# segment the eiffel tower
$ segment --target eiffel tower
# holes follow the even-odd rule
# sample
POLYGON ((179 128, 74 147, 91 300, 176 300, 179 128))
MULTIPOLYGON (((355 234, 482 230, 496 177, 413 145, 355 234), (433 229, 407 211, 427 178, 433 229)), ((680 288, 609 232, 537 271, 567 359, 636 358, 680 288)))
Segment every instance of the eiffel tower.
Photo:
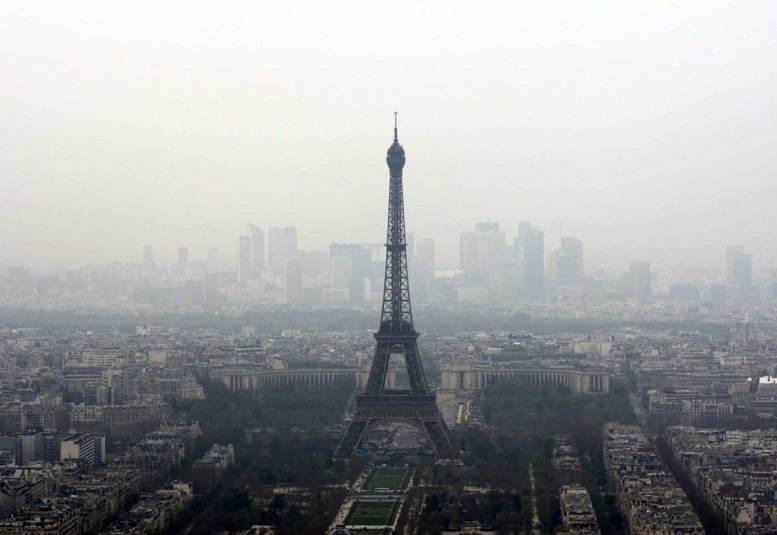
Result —
POLYGON ((370 428, 386 422, 402 422, 410 424, 420 430, 426 437, 437 457, 450 458, 454 456, 454 450, 448 429, 436 404, 436 394, 429 389, 420 358, 417 343, 418 333, 414 330, 409 292, 406 233, 405 228, 402 172, 405 162, 405 151, 398 141, 397 126, 397 113, 395 112, 394 140, 388 150, 386 159, 390 172, 390 178, 385 273, 382 309, 379 329, 375 334, 376 348, 365 391, 357 396, 355 413, 335 453, 334 458, 348 458, 370 428), (391 354, 404 354, 410 389, 386 389, 386 377, 391 354))

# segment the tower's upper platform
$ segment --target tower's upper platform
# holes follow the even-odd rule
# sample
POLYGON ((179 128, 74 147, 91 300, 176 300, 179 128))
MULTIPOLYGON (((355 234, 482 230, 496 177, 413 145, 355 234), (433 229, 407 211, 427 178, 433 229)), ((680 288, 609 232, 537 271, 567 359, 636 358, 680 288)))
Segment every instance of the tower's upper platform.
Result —
POLYGON ((387 151, 387 163, 391 172, 401 172, 405 163, 405 151, 398 141, 397 116, 397 112, 395 112, 395 118, 394 139, 392 144, 387 151))

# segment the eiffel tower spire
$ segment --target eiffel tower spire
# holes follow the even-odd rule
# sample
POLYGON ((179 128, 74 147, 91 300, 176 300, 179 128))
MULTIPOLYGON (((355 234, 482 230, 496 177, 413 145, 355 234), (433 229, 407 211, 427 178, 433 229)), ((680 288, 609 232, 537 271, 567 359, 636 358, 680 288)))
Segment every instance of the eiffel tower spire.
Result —
POLYGON ((446 425, 436 404, 436 395, 429 389, 419 354, 417 342, 418 333, 414 330, 409 290, 406 233, 405 227, 402 172, 406 161, 405 152, 398 140, 397 114, 395 111, 394 141, 387 151, 386 160, 390 171, 385 273, 383 299, 379 328, 375 334, 376 348, 365 391, 357 397, 356 412, 335 454, 336 458, 349 457, 369 427, 388 421, 401 421, 415 426, 425 434, 434 452, 441 457, 451 457, 453 453, 452 442, 446 425), (393 390, 387 388, 386 379, 391 354, 403 354, 408 374, 409 390, 393 390))
POLYGON ((405 151, 398 141, 397 112, 395 112, 394 140, 388 150, 386 159, 390 172, 389 199, 386 245, 386 261, 382 310, 379 334, 401 333, 410 335, 415 333, 413 326, 408 280, 406 232, 405 228, 402 173, 405 162, 405 151))

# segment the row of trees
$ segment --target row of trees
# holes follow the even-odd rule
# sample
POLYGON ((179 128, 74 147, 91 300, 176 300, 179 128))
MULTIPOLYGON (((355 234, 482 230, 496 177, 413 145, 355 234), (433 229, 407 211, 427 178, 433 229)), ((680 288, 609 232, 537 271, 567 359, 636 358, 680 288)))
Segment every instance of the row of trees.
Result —
MULTIPOLYGON (((345 497, 345 489, 338 485, 345 478, 355 478, 362 468, 356 464, 347 467, 343 462, 335 463, 331 460, 334 443, 320 432, 323 427, 340 423, 354 384, 347 379, 340 383, 317 390, 287 388, 267 391, 261 395, 240 391, 230 391, 219 382, 205 381, 206 399, 177 404, 177 414, 182 418, 199 421, 203 432, 196 442, 195 449, 200 455, 214 443, 231 443, 235 448, 235 465, 226 470, 219 479, 202 491, 195 489, 197 495, 192 510, 180 523, 192 535, 206 534, 244 529, 256 524, 274 525, 276 535, 321 535, 345 497), (272 492, 279 485, 305 488, 302 501, 272 492)), ((178 477, 186 480, 190 467, 183 467, 178 477)))
MULTIPOLYGON (((157 313, 120 314, 76 313, 69 311, 48 311, 28 309, 0 309, 0 325, 12 327, 36 327, 46 329, 115 329, 122 332, 133 332, 138 325, 161 325, 183 329, 212 329, 235 332, 245 325, 259 325, 265 333, 291 328, 333 330, 371 330, 377 328, 375 312, 341 309, 325 310, 297 310, 289 308, 277 308, 230 315, 217 311, 181 314, 157 313)), ((416 307, 416 324, 424 330, 431 332, 453 332, 487 330, 525 331, 535 333, 572 332, 585 333, 620 327, 633 327, 649 330, 680 331, 697 331, 710 334, 727 334, 731 328, 724 324, 690 321, 642 321, 614 322, 609 320, 591 319, 534 318, 524 313, 507 314, 497 309, 427 307, 416 307)))
POLYGON ((312 389, 301 387, 291 387, 280 389, 269 389, 261 394, 248 391, 230 391, 220 381, 200 380, 204 387, 206 399, 173 403, 173 409, 178 417, 192 421, 199 421, 205 436, 210 435, 235 444, 245 440, 245 430, 273 427, 292 427, 311 430, 341 424, 346 405, 355 387, 353 377, 343 377, 337 382, 327 387, 312 389))
POLYGON ((529 477, 529 466, 533 466, 535 499, 542 533, 552 533, 561 523, 558 490, 562 484, 576 482, 588 488, 604 534, 623 532, 624 527, 613 496, 609 491, 602 456, 602 425, 609 420, 632 424, 637 420, 630 405, 626 387, 613 381, 609 396, 594 396, 536 387, 521 378, 498 381, 484 392, 480 404, 487 426, 465 429, 457 436, 464 466, 437 466, 430 470, 428 482, 439 491, 427 496, 419 521, 419 532, 425 535, 437 534, 444 526, 472 520, 495 527, 502 534, 525 532, 530 529, 532 520, 532 484, 529 477), (556 437, 563 437, 576 446, 581 458, 582 471, 573 475, 560 473, 551 463, 556 437), (466 486, 481 486, 492 490, 473 495, 466 486))

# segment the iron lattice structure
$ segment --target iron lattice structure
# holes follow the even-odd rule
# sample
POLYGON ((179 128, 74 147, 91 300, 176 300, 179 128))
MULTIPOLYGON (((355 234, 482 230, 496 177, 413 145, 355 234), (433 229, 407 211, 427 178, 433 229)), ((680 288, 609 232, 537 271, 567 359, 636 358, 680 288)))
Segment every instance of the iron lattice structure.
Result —
POLYGON ((413 326, 409 287, 402 172, 405 162, 405 151, 399 143, 395 114, 394 140, 388 150, 386 159, 390 172, 390 176, 384 288, 380 326, 375 334, 376 348, 365 392, 357 397, 355 413, 335 453, 335 458, 348 458, 361 441, 364 434, 373 426, 390 421, 410 423, 425 434, 435 454, 439 457, 449 458, 454 456, 454 450, 448 429, 436 404, 436 395, 430 391, 420 358, 417 342, 418 335, 413 326), (403 354, 408 374, 409 389, 391 390, 386 388, 386 380, 391 354, 403 354))

